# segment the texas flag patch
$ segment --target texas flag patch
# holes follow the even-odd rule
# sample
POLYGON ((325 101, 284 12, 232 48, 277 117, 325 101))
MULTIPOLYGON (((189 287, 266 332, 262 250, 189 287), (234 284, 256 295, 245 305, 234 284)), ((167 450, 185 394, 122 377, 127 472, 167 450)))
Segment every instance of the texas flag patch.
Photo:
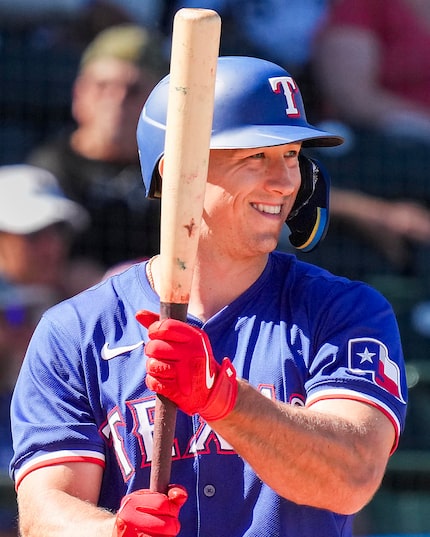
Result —
POLYGON ((400 381, 400 371, 398 366, 389 356, 387 347, 381 341, 371 338, 358 338, 349 340, 348 349, 348 360, 350 372, 357 375, 369 374, 375 384, 383 388, 402 402, 405 402, 401 394, 400 381))

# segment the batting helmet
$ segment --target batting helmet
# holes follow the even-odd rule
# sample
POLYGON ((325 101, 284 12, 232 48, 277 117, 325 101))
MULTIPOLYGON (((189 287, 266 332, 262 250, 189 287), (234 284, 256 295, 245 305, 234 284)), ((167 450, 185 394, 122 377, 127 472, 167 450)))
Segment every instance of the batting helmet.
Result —
MULTIPOLYGON (((316 128, 307 121, 300 90, 291 75, 283 68, 271 62, 257 58, 237 56, 219 57, 217 68, 213 122, 210 149, 229 149, 263 147, 302 142, 303 147, 326 147, 339 145, 344 141, 341 137, 316 128)), ((164 146, 169 86, 169 74, 154 87, 146 102, 139 119, 137 130, 137 140, 143 180, 147 197, 159 197, 161 192, 161 182, 158 170, 158 163, 164 152, 164 146)), ((296 214, 306 205, 308 213, 316 185, 304 187, 302 179, 302 187, 293 210, 296 214)), ((308 251, 314 248, 317 242, 308 238, 293 246, 308 251)), ((315 232, 315 222, 311 222, 307 227, 313 236, 323 238, 328 222, 326 217, 323 231, 315 232)), ((318 177, 320 190, 326 174, 320 173, 318 177)), ((325 187, 326 208, 328 211, 328 181, 325 187)), ((290 219, 290 229, 294 219, 290 219)))

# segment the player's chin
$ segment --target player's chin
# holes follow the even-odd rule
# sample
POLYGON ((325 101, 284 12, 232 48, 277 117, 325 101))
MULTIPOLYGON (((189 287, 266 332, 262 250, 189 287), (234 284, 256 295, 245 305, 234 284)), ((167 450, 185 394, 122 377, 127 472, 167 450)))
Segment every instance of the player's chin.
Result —
POLYGON ((252 242, 252 248, 251 246, 252 252, 256 255, 260 255, 267 254, 271 252, 276 249, 279 241, 280 235, 279 233, 267 233, 263 234, 259 234, 252 242))

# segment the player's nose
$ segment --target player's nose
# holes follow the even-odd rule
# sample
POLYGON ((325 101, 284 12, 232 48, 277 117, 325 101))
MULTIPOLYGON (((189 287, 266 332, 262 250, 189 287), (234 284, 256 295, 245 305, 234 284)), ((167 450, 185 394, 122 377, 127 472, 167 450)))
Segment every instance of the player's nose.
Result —
POLYGON ((286 164, 284 159, 272 159, 267 168, 265 178, 265 189, 275 192, 284 196, 290 196, 298 190, 300 186, 301 178, 299 166, 290 166, 286 164))

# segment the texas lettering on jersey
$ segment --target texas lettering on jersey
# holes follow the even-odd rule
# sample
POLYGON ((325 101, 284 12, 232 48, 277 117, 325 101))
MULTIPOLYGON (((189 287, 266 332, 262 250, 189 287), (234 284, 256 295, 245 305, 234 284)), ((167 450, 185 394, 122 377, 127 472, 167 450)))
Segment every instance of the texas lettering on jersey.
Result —
MULTIPOLYGON (((138 442, 141 454, 141 467, 149 467, 152 461, 153 453, 153 436, 155 409, 155 397, 152 396, 136 400, 125 403, 133 418, 133 427, 132 432, 138 442)), ((172 460, 176 460, 193 457, 197 454, 211 453, 211 449, 215 449, 218 454, 236 454, 230 444, 219 435, 202 419, 198 417, 199 424, 194 434, 189 438, 186 449, 182 452, 180 451, 178 439, 174 439, 172 450, 172 460)), ((100 429, 100 433, 107 443, 112 445, 125 482, 129 480, 136 470, 132 464, 132 458, 127 452, 127 443, 124 437, 126 429, 126 417, 122 415, 118 407, 114 407, 109 413, 106 421, 100 429)), ((275 390, 274 386, 262 385, 258 388, 264 396, 274 399, 275 390)), ((303 406, 305 401, 299 396, 295 395, 291 400, 291 404, 303 406)))

